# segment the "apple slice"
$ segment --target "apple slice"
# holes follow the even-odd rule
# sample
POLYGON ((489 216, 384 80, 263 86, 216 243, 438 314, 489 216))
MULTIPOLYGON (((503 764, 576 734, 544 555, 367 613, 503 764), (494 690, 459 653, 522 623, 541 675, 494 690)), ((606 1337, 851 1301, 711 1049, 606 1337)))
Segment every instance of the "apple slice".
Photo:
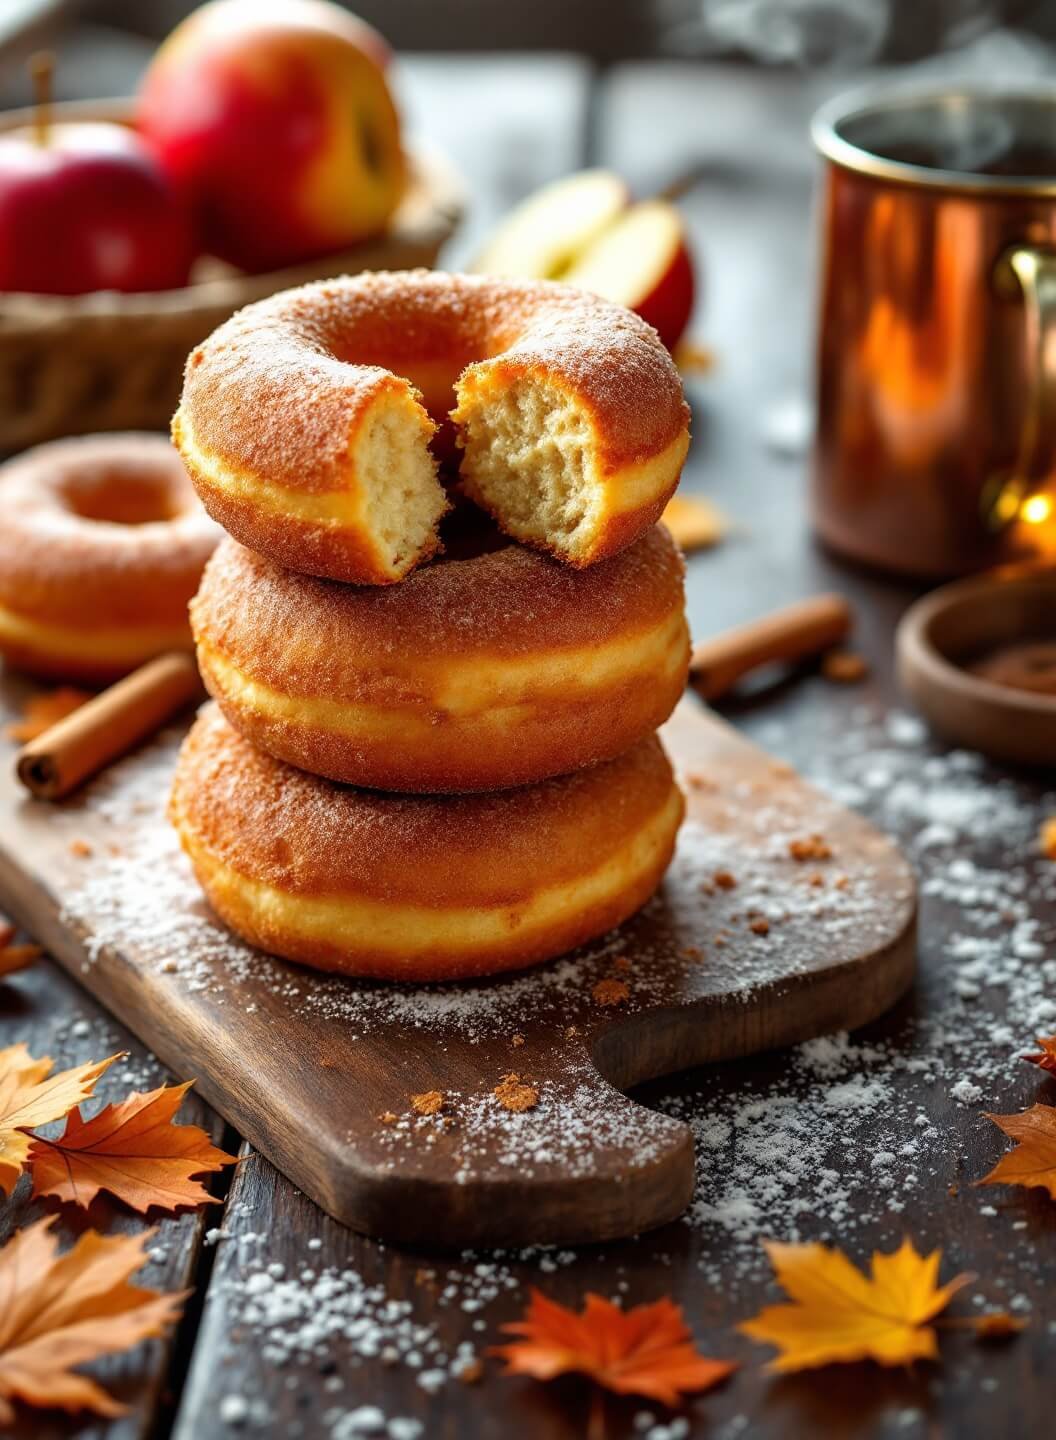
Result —
POLYGON ((631 308, 656 328, 667 347, 672 350, 688 324, 694 301, 694 271, 681 217, 674 205, 656 199, 634 205, 627 209, 594 240, 562 274, 562 280, 631 308))
POLYGON ((472 268, 479 273, 553 279, 564 278, 564 271, 625 209, 630 199, 626 183, 613 172, 598 169, 579 172, 537 190, 507 215, 472 268))

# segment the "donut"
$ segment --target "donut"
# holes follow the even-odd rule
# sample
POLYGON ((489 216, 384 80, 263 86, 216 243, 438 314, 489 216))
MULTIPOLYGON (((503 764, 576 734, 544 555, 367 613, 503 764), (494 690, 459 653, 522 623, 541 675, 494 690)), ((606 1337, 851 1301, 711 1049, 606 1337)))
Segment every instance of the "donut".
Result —
POLYGON ((459 517, 463 521, 441 557, 392 587, 352 586, 293 573, 225 537, 208 564, 190 615, 203 679, 233 725, 254 743, 304 770, 356 785, 400 791, 457 792, 509 787, 543 779, 619 754, 665 722, 685 687, 690 644, 683 608, 683 561, 667 531, 656 525, 624 552, 579 572, 459 517))
POLYGON ((652 735, 615 760, 517 790, 458 796, 405 796, 346 787, 286 765, 239 736, 214 705, 202 710, 180 751, 168 813, 213 910, 232 930, 261 949, 320 969, 379 979, 429 981, 468 978, 517 968, 553 957, 614 927, 638 909, 654 893, 670 860, 684 804, 660 742, 652 735))
POLYGON ((177 453, 163 435, 126 433, 72 438, 41 445, 0 466, 0 651, 13 666, 44 676, 101 683, 116 678, 163 651, 192 648, 187 606, 221 532, 201 507, 177 453))
POLYGON ((511 536, 579 568, 592 565, 628 546, 657 520, 675 487, 688 447, 688 413, 677 370, 654 330, 629 310, 555 282, 411 271, 365 274, 281 293, 240 311, 190 354, 172 434, 207 510, 240 542, 299 572, 355 583, 392 584, 437 552, 439 521, 449 504, 429 442, 449 413, 462 454, 459 487, 511 536))

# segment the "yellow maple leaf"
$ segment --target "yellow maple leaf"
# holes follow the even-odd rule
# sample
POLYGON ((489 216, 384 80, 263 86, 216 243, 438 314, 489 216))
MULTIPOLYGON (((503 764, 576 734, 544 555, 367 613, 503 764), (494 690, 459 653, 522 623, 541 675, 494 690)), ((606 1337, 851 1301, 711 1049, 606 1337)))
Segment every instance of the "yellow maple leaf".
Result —
POLYGON ((127 1409, 89 1378, 74 1371, 73 1367, 128 1348, 146 1338, 159 1335, 179 1314, 184 1295, 168 1295, 127 1284, 128 1278, 146 1262, 145 1250, 153 1230, 136 1236, 107 1238, 93 1231, 83 1234, 72 1249, 59 1257, 57 1238, 49 1232, 55 1217, 48 1217, 16 1234, 0 1251, 0 1424, 9 1425, 16 1416, 10 1401, 18 1399, 35 1406, 60 1408, 70 1412, 87 1409, 112 1418, 127 1409))
POLYGON ((682 550, 686 552, 712 547, 724 538, 727 528, 726 521, 717 508, 709 501, 703 498, 689 495, 675 495, 668 503, 661 518, 682 550))
POLYGON ((190 1177, 218 1170, 238 1159, 213 1146, 206 1132, 196 1125, 173 1125, 173 1118, 192 1082, 131 1095, 121 1103, 108 1105, 86 1122, 75 1108, 70 1114, 63 1134, 52 1141, 34 1136, 27 1162, 34 1179, 34 1196, 53 1196, 65 1202, 87 1206, 103 1188, 134 1209, 194 1207, 212 1199, 202 1184, 190 1177))
POLYGON ((770 1365, 771 1370, 789 1372, 828 1364, 872 1359, 884 1365, 899 1365, 937 1356, 935 1330, 928 1324, 971 1277, 962 1274, 943 1286, 937 1285, 941 1251, 922 1257, 907 1238, 898 1251, 887 1255, 874 1251, 869 1277, 856 1268, 841 1251, 816 1244, 765 1244, 777 1277, 793 1303, 765 1307, 759 1315, 737 1327, 751 1338, 777 1346, 781 1353, 770 1365))
POLYGON ((1056 1201, 1056 1106, 1036 1104, 1024 1112, 1007 1115, 990 1114, 986 1117, 1017 1142, 1016 1148, 1002 1156, 992 1171, 977 1183, 981 1185, 992 1184, 1007 1184, 1044 1188, 1056 1201))
POLYGON ((87 1063, 51 1076, 53 1062, 49 1057, 31 1058, 25 1042, 0 1050, 0 1191, 9 1196, 22 1172, 31 1142, 28 1130, 61 1118, 92 1093, 95 1081, 119 1055, 113 1055, 102 1061, 87 1063))

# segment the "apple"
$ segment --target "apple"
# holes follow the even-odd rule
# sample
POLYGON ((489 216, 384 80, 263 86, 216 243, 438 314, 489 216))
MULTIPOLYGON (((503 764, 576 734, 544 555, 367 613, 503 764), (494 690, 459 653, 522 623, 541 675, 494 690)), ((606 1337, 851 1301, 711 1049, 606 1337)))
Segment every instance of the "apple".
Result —
POLYGON ((173 181, 197 211, 206 249, 240 268, 255 272, 291 265, 355 243, 382 231, 401 198, 407 180, 398 118, 384 72, 390 52, 376 31, 327 0, 214 0, 189 16, 163 43, 143 79, 137 110, 138 128, 173 181))
POLYGON ((666 346, 672 351, 685 330, 692 312, 695 292, 694 270, 681 216, 673 204, 655 199, 631 206, 590 245, 585 248, 563 274, 563 280, 632 309, 656 329, 666 346))
POLYGON ((618 175, 602 169, 585 170, 550 184, 533 193, 506 216, 473 267, 481 273, 559 280, 574 259, 618 217, 631 200, 627 185, 618 175))
POLYGON ((592 291, 636 311, 658 330, 665 344, 672 350, 687 326, 693 308, 695 288, 694 267, 681 216, 674 206, 660 199, 634 204, 622 178, 606 170, 585 170, 548 185, 528 197, 503 220, 473 267, 483 273, 561 280, 592 291))
POLYGON ((179 287, 187 283, 195 249, 189 217, 149 150, 128 128, 113 124, 89 123, 47 125, 43 120, 37 127, 0 135, 0 290, 72 295, 96 290, 155 291, 179 287))

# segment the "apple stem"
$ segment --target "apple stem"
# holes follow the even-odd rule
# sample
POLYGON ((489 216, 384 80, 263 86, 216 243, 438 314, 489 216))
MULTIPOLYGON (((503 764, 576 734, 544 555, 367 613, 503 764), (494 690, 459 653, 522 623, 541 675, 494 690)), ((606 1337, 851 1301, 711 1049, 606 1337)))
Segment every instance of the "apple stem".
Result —
POLYGON ((36 143, 41 146, 47 146, 51 122, 52 91, 55 62, 54 54, 49 51, 41 51, 33 54, 29 60, 29 68, 34 90, 35 102, 34 128, 36 143))

